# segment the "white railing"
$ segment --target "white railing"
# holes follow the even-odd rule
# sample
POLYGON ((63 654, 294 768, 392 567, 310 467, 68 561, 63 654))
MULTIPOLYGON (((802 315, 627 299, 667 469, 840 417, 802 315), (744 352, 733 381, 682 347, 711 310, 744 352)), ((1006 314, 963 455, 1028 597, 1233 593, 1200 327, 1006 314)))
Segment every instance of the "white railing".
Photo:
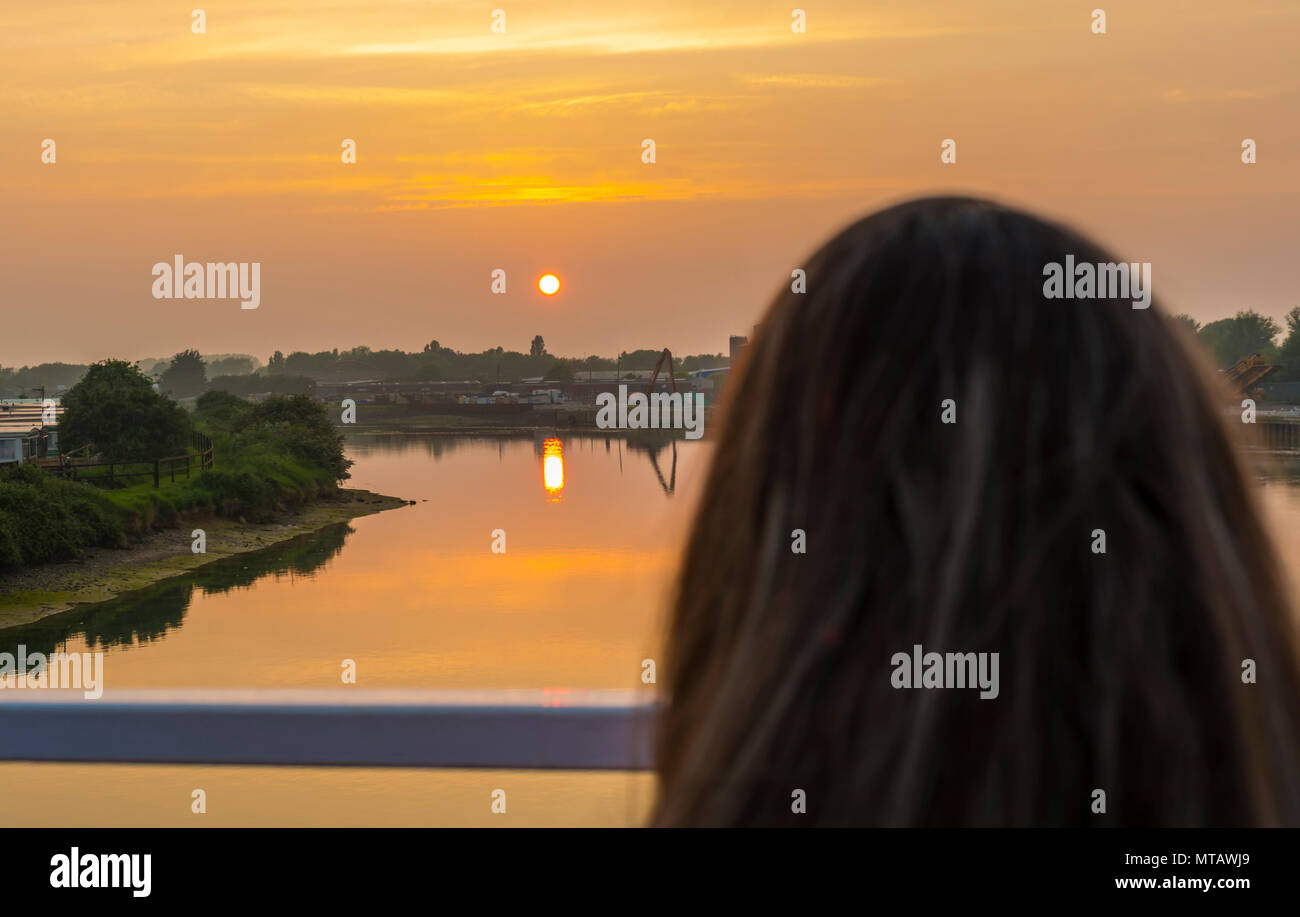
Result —
POLYGON ((0 690, 0 761, 93 762, 106 763, 385 766, 452 768, 648 770, 651 766, 652 693, 636 691, 448 691, 360 689, 136 690, 105 691, 99 699, 85 699, 81 691, 14 688, 0 690))

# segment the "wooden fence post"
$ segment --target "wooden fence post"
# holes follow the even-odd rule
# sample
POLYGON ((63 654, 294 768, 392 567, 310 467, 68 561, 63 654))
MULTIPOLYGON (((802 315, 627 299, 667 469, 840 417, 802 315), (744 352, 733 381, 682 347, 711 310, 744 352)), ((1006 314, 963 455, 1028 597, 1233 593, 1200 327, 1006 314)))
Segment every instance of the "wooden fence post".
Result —
POLYGON ((153 465, 153 483, 155 488, 159 488, 160 484, 159 475, 159 460, 155 459, 153 465))

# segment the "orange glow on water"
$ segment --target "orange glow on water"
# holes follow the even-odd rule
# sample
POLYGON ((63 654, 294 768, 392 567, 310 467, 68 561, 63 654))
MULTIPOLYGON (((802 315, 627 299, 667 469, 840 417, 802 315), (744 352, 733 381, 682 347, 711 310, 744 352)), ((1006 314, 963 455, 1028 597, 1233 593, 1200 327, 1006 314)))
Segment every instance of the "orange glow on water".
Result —
POLYGON ((552 502, 559 502, 564 485, 564 472, 561 440, 557 438, 549 438, 543 442, 543 477, 545 489, 552 502))

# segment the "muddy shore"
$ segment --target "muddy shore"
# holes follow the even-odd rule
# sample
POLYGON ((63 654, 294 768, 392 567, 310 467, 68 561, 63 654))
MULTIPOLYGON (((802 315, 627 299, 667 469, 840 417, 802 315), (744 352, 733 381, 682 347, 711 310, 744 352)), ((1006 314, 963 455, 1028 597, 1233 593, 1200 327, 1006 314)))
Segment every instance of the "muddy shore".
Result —
POLYGON ((284 513, 269 523, 247 523, 215 516, 187 519, 177 528, 153 533, 126 549, 91 548, 79 560, 45 565, 0 574, 0 629, 23 625, 70 609, 77 604, 105 601, 118 595, 191 570, 224 557, 255 551, 335 523, 407 505, 408 501, 363 490, 341 489, 337 498, 327 499, 284 513), (191 532, 198 527, 206 532, 206 554, 194 554, 191 549, 191 532))

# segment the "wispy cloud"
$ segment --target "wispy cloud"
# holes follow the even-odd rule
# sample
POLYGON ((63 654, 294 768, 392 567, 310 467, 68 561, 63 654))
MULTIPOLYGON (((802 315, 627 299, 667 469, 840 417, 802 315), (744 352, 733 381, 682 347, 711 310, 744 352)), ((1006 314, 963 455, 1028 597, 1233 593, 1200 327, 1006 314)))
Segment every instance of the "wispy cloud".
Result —
POLYGON ((1235 89, 1189 90, 1178 88, 1167 90, 1160 96, 1164 101, 1177 103, 1247 101, 1264 100, 1282 95, 1285 91, 1278 87, 1262 87, 1251 89, 1235 89))
POLYGON ((775 74, 748 74, 740 78, 742 82, 749 85, 786 87, 805 89, 856 89, 899 84, 901 80, 839 74, 817 73, 779 73, 775 74))

